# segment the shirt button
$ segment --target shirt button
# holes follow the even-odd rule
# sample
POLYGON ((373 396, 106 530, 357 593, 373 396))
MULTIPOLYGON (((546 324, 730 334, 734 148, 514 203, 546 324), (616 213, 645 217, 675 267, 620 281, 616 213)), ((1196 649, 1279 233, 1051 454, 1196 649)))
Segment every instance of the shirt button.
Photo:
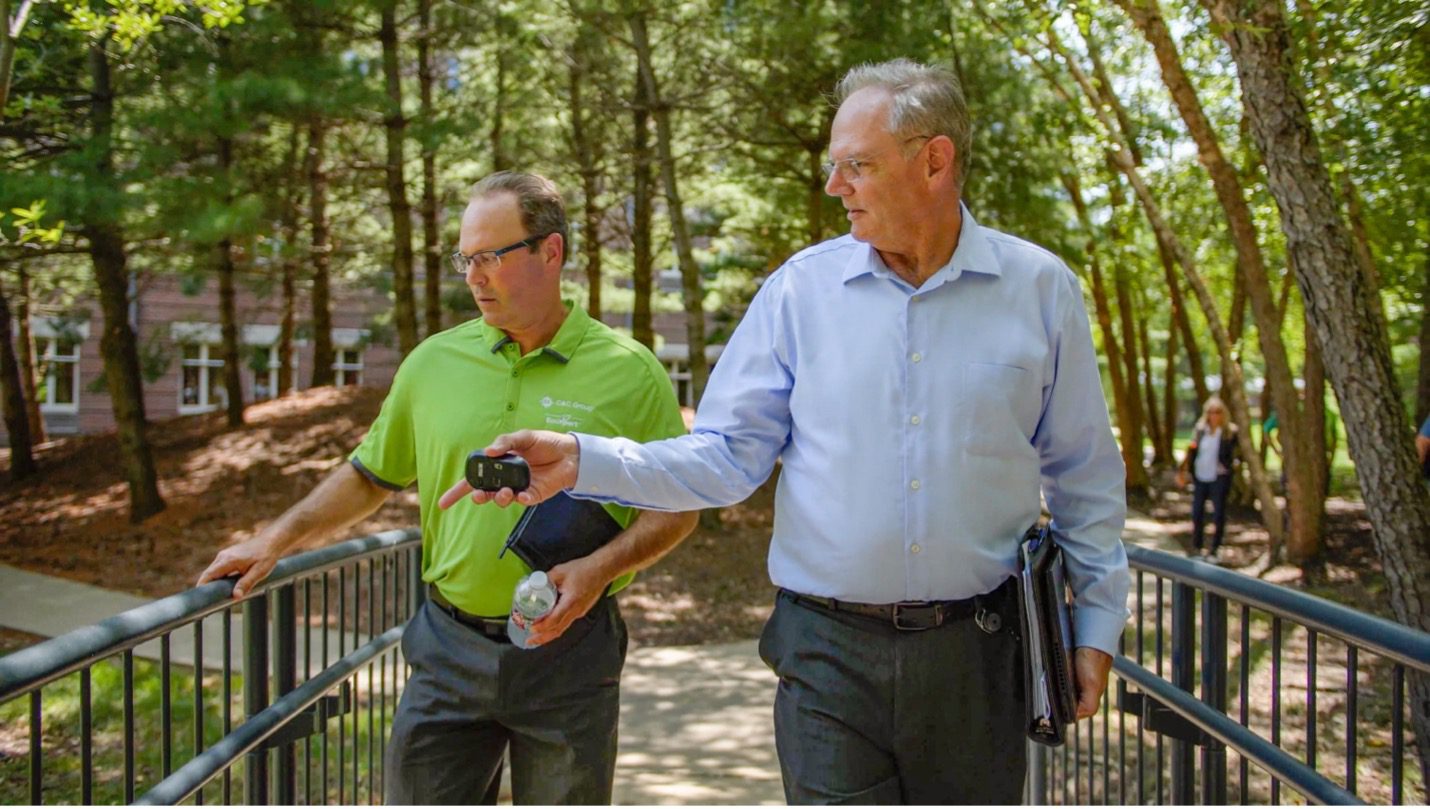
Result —
POLYGON ((519 376, 519 372, 517 369, 513 369, 511 373, 511 377, 515 378, 519 376))
POLYGON ((913 544, 910 549, 911 553, 915 554, 919 554, 922 550, 920 545, 916 544, 913 544))
POLYGON ((916 426, 921 423, 921 419, 919 415, 915 415, 910 418, 910 423, 916 426))
POLYGON ((919 363, 922 358, 921 353, 916 352, 911 355, 911 360, 915 363, 919 363))
POLYGON ((516 407, 514 403, 507 403, 506 408, 507 412, 514 411, 516 407))
POLYGON ((915 478, 910 485, 912 490, 917 491, 921 489, 921 482, 915 478))

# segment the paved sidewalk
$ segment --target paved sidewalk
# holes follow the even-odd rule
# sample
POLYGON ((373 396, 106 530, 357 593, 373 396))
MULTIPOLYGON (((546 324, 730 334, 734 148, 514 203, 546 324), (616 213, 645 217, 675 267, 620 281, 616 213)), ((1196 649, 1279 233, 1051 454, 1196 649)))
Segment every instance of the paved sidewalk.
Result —
MULTIPOLYGON (((0 626, 44 637, 54 637, 104 620, 149 603, 152 599, 111 590, 58 577, 35 573, 0 563, 0 626)), ((223 662, 222 617, 218 612, 203 620, 203 665, 210 670, 221 669, 223 662)), ((170 658, 175 665, 190 666, 194 660, 194 634, 191 625, 170 635, 170 658)), ((236 615, 231 623, 231 668, 241 674, 243 666, 242 622, 236 615)), ((135 655, 142 659, 158 661, 161 656, 160 642, 156 639, 135 647, 135 655)), ((312 639, 312 665, 315 670, 321 668, 321 632, 315 632, 312 639)), ((350 651, 367 641, 367 637, 348 632, 344 648, 350 651)), ((339 639, 336 631, 328 631, 330 660, 338 659, 339 639)))

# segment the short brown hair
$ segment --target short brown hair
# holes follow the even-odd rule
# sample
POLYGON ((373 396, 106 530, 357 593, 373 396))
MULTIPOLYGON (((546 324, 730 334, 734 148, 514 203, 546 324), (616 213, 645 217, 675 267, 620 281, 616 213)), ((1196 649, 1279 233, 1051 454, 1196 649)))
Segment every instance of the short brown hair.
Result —
POLYGON ((512 193, 517 200, 522 222, 528 236, 544 236, 555 233, 561 235, 563 240, 563 259, 565 246, 569 245, 568 226, 564 202, 555 184, 547 178, 537 174, 503 170, 486 176, 473 185, 468 199, 473 200, 501 193, 512 193))

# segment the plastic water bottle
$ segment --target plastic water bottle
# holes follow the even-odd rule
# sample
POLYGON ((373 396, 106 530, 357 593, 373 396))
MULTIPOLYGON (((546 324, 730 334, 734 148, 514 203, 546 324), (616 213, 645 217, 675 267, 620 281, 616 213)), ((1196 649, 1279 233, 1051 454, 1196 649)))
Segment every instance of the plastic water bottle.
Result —
POLYGON ((536 571, 521 580, 518 584, 514 594, 512 610, 508 621, 507 632, 512 643, 519 648, 529 649, 530 628, 533 623, 551 611, 557 602, 559 593, 544 571, 536 571))

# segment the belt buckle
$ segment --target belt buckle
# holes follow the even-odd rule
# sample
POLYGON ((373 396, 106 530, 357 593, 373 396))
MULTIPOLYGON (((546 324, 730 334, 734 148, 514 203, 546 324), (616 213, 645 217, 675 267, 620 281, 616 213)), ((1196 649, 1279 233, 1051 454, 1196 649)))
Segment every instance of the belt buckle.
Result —
POLYGON ((895 628, 901 631, 922 631, 939 626, 942 622, 942 605, 917 602, 898 602, 893 604, 892 617, 895 628))

